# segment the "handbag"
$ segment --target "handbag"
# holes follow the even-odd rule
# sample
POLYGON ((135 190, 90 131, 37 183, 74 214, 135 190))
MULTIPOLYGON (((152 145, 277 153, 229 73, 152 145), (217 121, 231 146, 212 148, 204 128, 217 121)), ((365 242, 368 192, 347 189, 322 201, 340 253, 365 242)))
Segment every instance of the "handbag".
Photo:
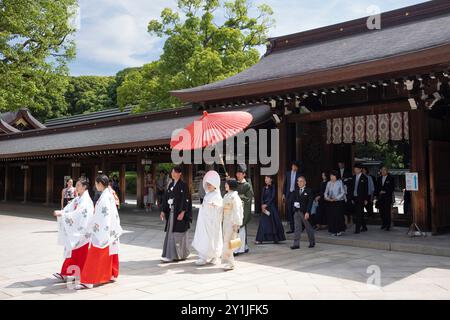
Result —
POLYGON ((319 205, 318 201, 314 200, 311 210, 311 215, 315 215, 317 213, 317 209, 319 205))
POLYGON ((237 233, 232 234, 234 235, 235 239, 230 240, 229 243, 229 249, 236 249, 241 247, 242 245, 241 239, 237 236, 237 233))

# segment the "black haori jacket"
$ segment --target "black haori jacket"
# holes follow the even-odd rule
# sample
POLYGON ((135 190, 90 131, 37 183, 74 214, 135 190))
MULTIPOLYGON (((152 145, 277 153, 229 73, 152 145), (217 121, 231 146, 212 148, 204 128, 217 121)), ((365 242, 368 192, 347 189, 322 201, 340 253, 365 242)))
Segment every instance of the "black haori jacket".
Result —
POLYGON ((192 202, 190 194, 186 183, 180 179, 176 184, 175 187, 173 182, 170 183, 167 189, 164 194, 161 209, 165 214, 166 222, 165 231, 168 232, 168 220, 170 216, 170 207, 168 203, 168 199, 173 199, 174 212, 173 221, 173 227, 172 231, 174 232, 181 233, 185 232, 190 228, 190 224, 192 221, 192 202), (185 211, 184 217, 182 221, 177 220, 178 214, 183 211, 185 211))

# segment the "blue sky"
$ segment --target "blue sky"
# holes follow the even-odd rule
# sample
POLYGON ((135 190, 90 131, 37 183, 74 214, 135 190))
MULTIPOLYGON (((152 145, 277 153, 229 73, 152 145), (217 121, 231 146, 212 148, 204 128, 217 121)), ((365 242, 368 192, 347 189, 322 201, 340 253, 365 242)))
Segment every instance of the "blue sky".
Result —
MULTIPOLYGON (((80 9, 79 14, 79 28, 76 34, 77 52, 77 57, 70 65, 71 75, 113 75, 117 72, 127 67, 140 66, 153 60, 157 60, 162 51, 163 41, 155 36, 150 36, 147 32, 147 24, 151 19, 158 18, 160 13, 165 7, 176 8, 176 0, 79 0, 80 9)), ((306 30, 366 16, 371 13, 368 8, 375 5, 382 11, 386 11, 423 2, 423 0, 281 0, 253 0, 254 5, 265 3, 273 7, 276 23, 269 36, 277 36, 306 30)), ((262 54, 265 48, 261 48, 262 54)))

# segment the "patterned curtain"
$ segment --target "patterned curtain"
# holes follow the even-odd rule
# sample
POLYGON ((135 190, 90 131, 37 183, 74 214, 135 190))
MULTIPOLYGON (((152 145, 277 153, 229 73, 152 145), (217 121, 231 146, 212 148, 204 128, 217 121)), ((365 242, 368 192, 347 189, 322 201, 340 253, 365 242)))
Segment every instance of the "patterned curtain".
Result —
POLYGON ((327 119, 327 143, 330 144, 375 142, 384 143, 391 141, 409 140, 409 135, 408 112, 400 112, 396 113, 390 113, 374 115, 341 118, 327 119))

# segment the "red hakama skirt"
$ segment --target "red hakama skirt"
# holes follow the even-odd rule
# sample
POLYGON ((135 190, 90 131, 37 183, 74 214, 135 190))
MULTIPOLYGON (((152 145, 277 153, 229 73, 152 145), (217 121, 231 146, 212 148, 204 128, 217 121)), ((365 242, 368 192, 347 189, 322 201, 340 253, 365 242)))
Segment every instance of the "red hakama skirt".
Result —
POLYGON ((82 270, 80 282, 84 284, 100 284, 110 282, 112 277, 117 278, 119 274, 119 260, 117 254, 113 255, 109 255, 109 247, 102 249, 91 246, 88 252, 86 261, 82 270))
POLYGON ((61 275, 66 276, 75 276, 79 277, 80 275, 81 274, 76 274, 78 270, 73 270, 74 267, 78 267, 81 273, 83 269, 88 253, 89 245, 89 243, 88 242, 87 244, 77 249, 73 250, 70 258, 66 258, 63 264, 61 271, 61 275))

